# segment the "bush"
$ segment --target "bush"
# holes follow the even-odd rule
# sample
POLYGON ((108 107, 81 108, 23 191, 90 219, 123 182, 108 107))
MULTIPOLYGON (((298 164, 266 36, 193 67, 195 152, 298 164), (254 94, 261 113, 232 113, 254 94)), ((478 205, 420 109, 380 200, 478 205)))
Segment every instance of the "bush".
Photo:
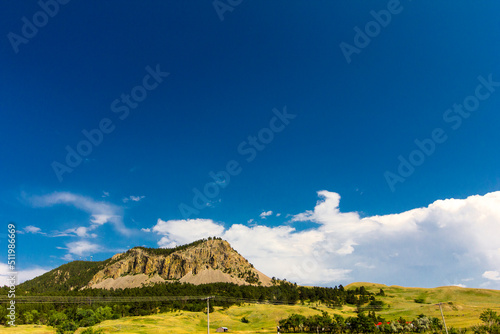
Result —
POLYGON ((57 326, 57 334, 63 334, 72 333, 78 329, 78 328, 77 324, 73 321, 65 320, 61 325, 57 326))
POLYGON ((48 323, 50 326, 57 327, 57 326, 62 324, 63 322, 67 320, 67 316, 65 313, 61 312, 54 311, 49 317, 49 319, 48 323))
POLYGON ((100 334, 104 333, 102 329, 98 329, 89 328, 85 329, 85 330, 80 333, 82 334, 100 334))
POLYGON ((378 300, 372 300, 371 302, 370 300, 369 306, 374 310, 379 311, 383 309, 383 306, 386 304, 382 301, 378 300))

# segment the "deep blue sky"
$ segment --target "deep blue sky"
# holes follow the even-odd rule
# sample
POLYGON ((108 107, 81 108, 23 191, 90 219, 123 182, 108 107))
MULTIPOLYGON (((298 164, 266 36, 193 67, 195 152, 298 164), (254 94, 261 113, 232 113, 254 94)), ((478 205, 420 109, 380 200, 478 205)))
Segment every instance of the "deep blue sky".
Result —
MULTIPOLYGON (((183 203, 192 206, 193 188, 201 189, 210 181, 209 172, 223 170, 229 160, 239 161, 242 172, 230 180, 208 207, 189 217, 210 219, 228 228, 234 224, 259 224, 268 226, 291 225, 299 231, 315 227, 315 222, 290 222, 290 217, 314 208, 319 190, 339 193, 341 212, 358 212, 361 217, 401 213, 446 198, 462 199, 500 190, 499 126, 500 86, 455 130, 442 118, 448 108, 474 94, 481 77, 500 81, 499 2, 485 1, 480 6, 466 1, 402 1, 389 23, 347 62, 339 46, 343 42, 354 45, 355 29, 374 19, 370 12, 385 9, 391 1, 350 2, 318 1, 246 1, 224 13, 221 21, 211 1, 99 1, 87 2, 74 0, 60 7, 36 35, 14 50, 8 33, 22 35, 23 16, 33 23, 33 16, 42 8, 34 1, 3 3, 0 8, 0 60, 3 68, 0 83, 0 220, 5 224, 12 221, 18 225, 19 267, 27 269, 38 266, 48 270, 72 258, 94 254, 94 259, 102 259, 134 245, 158 246, 159 235, 143 232, 122 235, 110 223, 91 230, 96 235, 54 237, 54 233, 90 224, 94 210, 78 208, 77 201, 62 200, 66 205, 33 204, 37 198, 64 193, 111 205, 126 228, 136 231, 153 227, 159 220, 184 220, 178 206, 183 203), (392 191, 383 174, 387 171, 397 173, 400 155, 406 158, 416 149, 415 139, 429 138, 435 128, 442 128, 448 137, 403 183, 397 183, 392 191), (80 165, 59 180, 51 164, 65 161, 67 144, 74 149, 84 138, 81 130, 93 130, 107 117, 115 127, 80 165), (142 83, 148 66, 170 73, 123 121, 110 108, 111 103, 142 83), (296 117, 249 163, 237 148, 249 136, 257 135, 274 118, 273 107, 281 111, 285 108, 296 117), (69 244, 81 241, 102 247, 100 252, 72 252, 69 244), (258 214, 272 210, 274 215, 263 221, 258 214), (39 228, 41 233, 28 233, 27 226, 39 228), (130 195, 138 198, 124 202, 130 195)), ((437 280, 421 284, 441 284, 437 280)))

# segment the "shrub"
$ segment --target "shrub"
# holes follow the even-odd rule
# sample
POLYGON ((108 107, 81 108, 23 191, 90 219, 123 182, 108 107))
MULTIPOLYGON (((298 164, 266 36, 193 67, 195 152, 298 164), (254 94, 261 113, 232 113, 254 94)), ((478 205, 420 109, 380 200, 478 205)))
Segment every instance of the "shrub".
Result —
POLYGON ((98 329, 89 328, 85 329, 85 330, 80 333, 82 334, 100 334, 104 333, 102 329, 98 329))
POLYGON ((77 324, 73 321, 67 320, 66 319, 63 323, 58 326, 57 327, 57 334, 61 334, 72 333, 78 329, 78 328, 77 324))

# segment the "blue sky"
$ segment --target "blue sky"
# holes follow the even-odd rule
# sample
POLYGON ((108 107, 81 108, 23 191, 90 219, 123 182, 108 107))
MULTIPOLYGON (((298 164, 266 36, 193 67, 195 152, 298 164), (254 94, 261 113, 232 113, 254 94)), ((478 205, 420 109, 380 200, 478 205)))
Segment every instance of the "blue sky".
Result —
MULTIPOLYGON (((158 1, 126 2, 41 1, 2 3, 0 57, 3 67, 0 83, 0 218, 4 225, 16 222, 20 281, 76 258, 102 260, 133 246, 168 247, 211 235, 221 235, 268 276, 285 277, 303 284, 337 285, 359 280, 413 286, 459 285, 500 289, 500 243, 490 236, 500 233, 500 160, 498 152, 500 115, 499 3, 488 0, 478 7, 469 2, 397 1, 345 2, 311 1, 158 1)), ((7 234, 0 232, 5 246, 7 234)))

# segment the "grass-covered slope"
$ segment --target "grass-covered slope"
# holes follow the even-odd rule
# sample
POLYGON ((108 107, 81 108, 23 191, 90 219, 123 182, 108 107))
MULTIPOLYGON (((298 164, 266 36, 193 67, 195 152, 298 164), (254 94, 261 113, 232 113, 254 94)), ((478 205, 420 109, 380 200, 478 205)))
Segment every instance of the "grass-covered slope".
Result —
POLYGON ((457 327, 468 327, 480 323, 479 316, 481 312, 488 308, 500 312, 500 290, 477 289, 452 286, 432 288, 409 288, 397 286, 388 286, 381 284, 367 283, 361 282, 351 284, 346 287, 348 289, 364 286, 368 292, 378 293, 382 288, 386 296, 377 296, 377 299, 382 301, 386 304, 382 310, 376 313, 388 319, 398 319, 400 316, 406 319, 411 319, 415 318, 420 314, 441 318, 441 315, 437 303, 442 303, 443 311, 447 325, 457 327))

